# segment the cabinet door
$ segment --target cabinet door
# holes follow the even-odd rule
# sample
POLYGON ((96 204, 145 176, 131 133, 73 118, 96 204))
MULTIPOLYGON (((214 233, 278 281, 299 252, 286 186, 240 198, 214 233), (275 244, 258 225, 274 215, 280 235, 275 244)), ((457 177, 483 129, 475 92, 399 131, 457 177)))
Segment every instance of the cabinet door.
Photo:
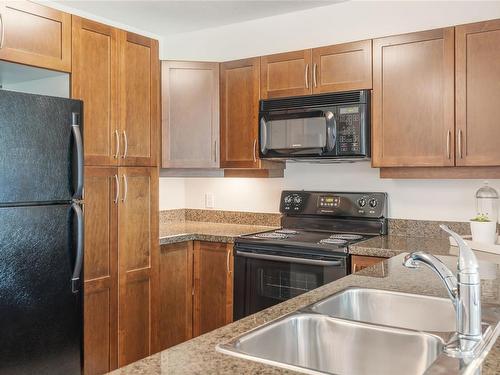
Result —
POLYGON ((416 166, 454 166, 454 28, 446 28, 378 39, 373 41, 373 130, 372 137, 373 153, 372 158, 374 167, 416 166))
POLYGON ((219 63, 162 61, 162 168, 216 168, 219 164, 218 149, 219 139, 219 63))
POLYGON ((156 298, 157 288, 159 246, 158 223, 158 173, 156 168, 122 167, 119 170, 120 185, 120 198, 118 216, 119 282, 118 366, 122 366, 147 356, 158 347, 151 333, 158 332, 157 317, 158 299, 156 298))
POLYGON ((0 37, 0 59, 18 63, 67 72, 71 72, 71 15, 60 11, 27 1, 0 1, 1 26, 2 30, 0 37))
POLYGON ((361 41, 317 48, 312 49, 312 58, 313 68, 312 73, 313 93, 319 93, 368 89, 372 89, 372 40, 361 41))
POLYGON ((84 374, 100 374, 109 372, 117 367, 117 309, 118 297, 117 262, 118 258, 117 249, 117 204, 116 197, 118 190, 116 168, 86 167, 85 171, 84 201, 85 220, 84 297, 84 374))
POLYGON ((500 149, 499 145, 500 133, 500 83, 500 20, 494 20, 456 27, 456 115, 457 137, 457 165, 464 166, 500 166, 500 149))
POLYGON ((232 322, 232 305, 233 287, 232 274, 233 267, 232 248, 232 244, 194 241, 194 310, 193 333, 194 337, 210 331, 232 322))
POLYGON ((258 124, 259 102, 260 58, 244 59, 221 64, 220 90, 221 94, 221 168, 259 168, 258 149, 258 124))
POLYGON ((127 32, 120 32, 119 93, 121 138, 123 146, 121 153, 121 166, 156 166, 158 161, 159 121, 159 70, 158 41, 127 32))
POLYGON ((361 256, 353 255, 351 258, 351 272, 354 273, 359 271, 363 269, 379 263, 385 260, 385 258, 375 257, 365 256, 361 256))
POLYGON ((311 70, 311 49, 306 50, 283 53, 261 57, 261 99, 302 95, 306 95, 312 93, 311 70))
POLYGON ((192 338, 193 308, 193 242, 189 241, 161 246, 160 255, 160 306, 159 319, 160 351, 192 338))
POLYGON ((72 55, 72 98, 84 100, 84 131, 85 161, 85 165, 116 165, 120 152, 120 146, 117 113, 117 81, 118 65, 117 44, 118 30, 112 27, 77 17, 73 15, 72 26, 72 38, 73 42, 72 55))

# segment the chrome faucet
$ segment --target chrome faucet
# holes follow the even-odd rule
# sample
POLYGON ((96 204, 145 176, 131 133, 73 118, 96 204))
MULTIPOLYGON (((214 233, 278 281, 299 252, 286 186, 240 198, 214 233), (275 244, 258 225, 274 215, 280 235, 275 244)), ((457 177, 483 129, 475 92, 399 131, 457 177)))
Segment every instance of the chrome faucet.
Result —
POLYGON ((446 346, 445 351, 450 355, 457 357, 465 357, 471 355, 478 346, 482 339, 480 289, 480 282, 478 262, 475 255, 471 249, 459 235, 451 230, 445 225, 440 225, 440 228, 452 236, 458 244, 459 250, 459 257, 457 267, 457 277, 451 272, 441 260, 430 254, 420 251, 410 253, 405 258, 403 265, 409 268, 418 268, 420 264, 428 265, 441 279, 444 283, 455 308, 456 314, 456 334, 454 339, 446 346))

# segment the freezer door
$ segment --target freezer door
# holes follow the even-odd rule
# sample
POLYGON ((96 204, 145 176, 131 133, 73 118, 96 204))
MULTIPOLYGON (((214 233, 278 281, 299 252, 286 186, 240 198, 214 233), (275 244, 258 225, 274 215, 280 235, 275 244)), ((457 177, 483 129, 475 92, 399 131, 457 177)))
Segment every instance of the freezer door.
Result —
POLYGON ((72 113, 82 113, 82 102, 75 100, 35 95, 0 90, 0 206, 15 203, 33 203, 53 201, 69 201, 77 190, 78 166, 78 156, 82 158, 83 164, 83 152, 77 153, 78 130, 72 126, 74 121, 80 121, 80 117, 72 113))
POLYGON ((0 374, 81 374, 82 315, 81 310, 81 293, 78 289, 78 283, 73 282, 75 265, 78 264, 76 245, 78 235, 77 215, 70 205, 45 205, 47 206, 8 207, 0 208, 0 374))

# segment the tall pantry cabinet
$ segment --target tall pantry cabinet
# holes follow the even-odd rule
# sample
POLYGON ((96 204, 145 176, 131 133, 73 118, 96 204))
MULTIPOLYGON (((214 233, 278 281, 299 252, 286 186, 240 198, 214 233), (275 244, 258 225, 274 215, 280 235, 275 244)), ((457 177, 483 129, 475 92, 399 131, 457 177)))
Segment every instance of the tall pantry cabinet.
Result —
POLYGON ((72 16, 72 97, 84 100, 85 182, 85 242, 86 254, 84 268, 85 289, 84 304, 84 374, 101 374, 145 357, 154 352, 158 346, 155 334, 157 321, 156 301, 158 291, 159 253, 158 226, 158 168, 159 110, 159 62, 157 41, 108 26, 72 16))

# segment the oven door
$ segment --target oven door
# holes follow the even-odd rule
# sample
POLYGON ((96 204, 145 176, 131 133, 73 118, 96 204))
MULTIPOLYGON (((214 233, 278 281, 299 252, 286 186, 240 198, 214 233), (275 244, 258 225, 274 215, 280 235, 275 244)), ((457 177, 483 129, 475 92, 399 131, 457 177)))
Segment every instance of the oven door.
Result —
POLYGON ((329 110, 316 110, 306 111, 302 110, 276 113, 271 112, 261 113, 260 118, 260 155, 264 158, 283 158, 301 156, 316 156, 324 154, 333 154, 336 143, 336 120, 333 111, 329 110))
POLYGON ((320 256, 305 258, 290 257, 287 253, 280 251, 254 251, 242 250, 235 246, 234 287, 234 319, 237 320, 309 291, 347 275, 347 260, 346 256, 330 257, 320 256))

